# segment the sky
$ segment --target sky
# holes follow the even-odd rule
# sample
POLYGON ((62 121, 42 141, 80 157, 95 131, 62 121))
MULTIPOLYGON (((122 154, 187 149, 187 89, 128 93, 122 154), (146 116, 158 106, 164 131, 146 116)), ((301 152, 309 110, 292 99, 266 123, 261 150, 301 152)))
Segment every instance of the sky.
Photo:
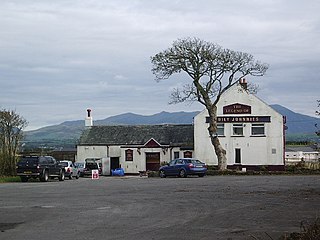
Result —
POLYGON ((320 1, 316 0, 186 0, 5 0, 0 0, 0 109, 13 110, 30 122, 26 131, 67 121, 84 119, 88 108, 92 109, 92 116, 96 120, 128 112, 145 115, 150 115, 164 111, 170 112, 203 110, 203 106, 196 102, 192 104, 182 104, 168 105, 170 93, 174 88, 191 80, 176 74, 167 80, 156 82, 151 70, 150 57, 170 47, 175 40, 190 37, 195 37, 220 45, 224 48, 250 53, 258 60, 270 66, 264 77, 246 77, 247 81, 255 83, 259 86, 258 97, 269 104, 279 104, 298 113, 315 116, 320 87, 320 1))

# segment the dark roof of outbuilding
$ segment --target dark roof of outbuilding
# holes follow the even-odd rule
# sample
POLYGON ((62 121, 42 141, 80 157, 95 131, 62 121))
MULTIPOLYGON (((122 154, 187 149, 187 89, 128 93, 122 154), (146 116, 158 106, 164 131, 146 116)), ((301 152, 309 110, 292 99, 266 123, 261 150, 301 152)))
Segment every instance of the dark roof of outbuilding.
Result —
POLYGON ((79 145, 143 145, 147 143, 152 138, 157 141, 160 145, 183 146, 193 146, 194 140, 194 128, 191 124, 189 125, 126 125, 104 126, 94 126, 89 129, 85 130, 80 138, 79 145))

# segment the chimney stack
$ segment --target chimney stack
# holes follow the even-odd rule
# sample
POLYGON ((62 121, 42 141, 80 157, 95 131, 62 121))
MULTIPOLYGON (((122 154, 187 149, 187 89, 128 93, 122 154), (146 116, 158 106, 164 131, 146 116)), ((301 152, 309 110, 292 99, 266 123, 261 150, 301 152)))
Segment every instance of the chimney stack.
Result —
POLYGON ((240 85, 246 90, 247 90, 248 85, 245 78, 243 78, 239 80, 240 85))
POLYGON ((93 125, 93 119, 91 115, 91 109, 87 109, 87 115, 85 119, 85 127, 88 128, 92 127, 93 125))

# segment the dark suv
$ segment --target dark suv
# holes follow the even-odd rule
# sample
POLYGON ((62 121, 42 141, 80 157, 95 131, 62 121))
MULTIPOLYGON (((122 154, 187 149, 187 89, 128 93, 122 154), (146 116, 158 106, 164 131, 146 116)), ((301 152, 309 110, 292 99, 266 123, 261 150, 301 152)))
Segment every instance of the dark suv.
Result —
POLYGON ((49 178, 53 178, 57 177, 60 181, 64 181, 65 177, 65 170, 63 166, 54 158, 50 156, 23 156, 17 164, 17 175, 20 176, 22 182, 27 182, 29 178, 39 178, 41 182, 42 181, 44 182, 48 181, 49 178))

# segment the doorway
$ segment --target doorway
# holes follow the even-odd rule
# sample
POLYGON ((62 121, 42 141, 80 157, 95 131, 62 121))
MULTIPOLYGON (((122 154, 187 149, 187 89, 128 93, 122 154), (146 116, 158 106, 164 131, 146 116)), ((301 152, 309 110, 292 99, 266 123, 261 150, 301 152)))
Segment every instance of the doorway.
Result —
POLYGON ((160 153, 158 152, 154 153, 146 153, 146 170, 153 171, 158 171, 160 167, 160 153))
POLYGON ((240 148, 236 148, 235 151, 235 163, 237 164, 241 164, 241 149, 240 148))
POLYGON ((115 170, 116 168, 120 168, 119 159, 119 157, 111 157, 110 160, 110 164, 111 162, 110 166, 110 170, 115 170))

